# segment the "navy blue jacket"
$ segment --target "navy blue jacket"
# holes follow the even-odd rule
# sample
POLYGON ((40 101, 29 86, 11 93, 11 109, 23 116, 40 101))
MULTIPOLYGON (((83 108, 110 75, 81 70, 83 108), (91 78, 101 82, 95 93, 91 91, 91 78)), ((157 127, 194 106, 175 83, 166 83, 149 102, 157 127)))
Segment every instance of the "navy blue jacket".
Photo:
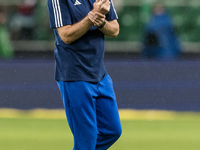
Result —
MULTIPOLYGON (((48 9, 50 22, 50 27, 54 30, 55 38, 55 49, 54 53, 55 57, 55 80, 60 81, 78 81, 99 82, 107 73, 104 64, 103 59, 104 61, 104 35, 96 26, 92 26, 87 33, 77 40, 70 44, 64 43, 60 37, 56 28, 62 27, 62 26, 74 24, 78 22, 84 18, 93 8, 93 4, 96 0, 47 0, 48 9)), ((113 5, 112 0, 111 1, 111 7, 110 11, 106 15, 106 20, 111 21, 117 19, 117 15, 113 5)))
POLYGON ((144 56, 148 57, 153 58, 153 57, 163 59, 168 58, 166 59, 174 58, 178 57, 180 52, 180 46, 178 38, 176 36, 172 22, 170 16, 165 13, 166 14, 158 15, 153 15, 146 27, 145 32, 143 50, 142 52, 144 56))

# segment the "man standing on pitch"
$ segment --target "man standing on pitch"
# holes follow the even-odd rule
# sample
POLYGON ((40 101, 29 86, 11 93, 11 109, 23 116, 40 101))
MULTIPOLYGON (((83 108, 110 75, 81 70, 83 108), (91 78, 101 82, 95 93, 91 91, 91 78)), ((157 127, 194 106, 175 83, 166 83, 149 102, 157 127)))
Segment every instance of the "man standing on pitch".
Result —
POLYGON ((117 15, 112 1, 106 0, 48 0, 47 1, 51 28, 54 30, 55 38, 55 49, 54 53, 56 62, 55 69, 55 80, 57 81, 61 94, 68 122, 69 125, 74 137, 74 150, 107 150, 120 136, 122 131, 115 94, 113 88, 112 81, 104 66, 104 35, 112 37, 116 37, 119 32, 119 25, 117 21, 117 15))

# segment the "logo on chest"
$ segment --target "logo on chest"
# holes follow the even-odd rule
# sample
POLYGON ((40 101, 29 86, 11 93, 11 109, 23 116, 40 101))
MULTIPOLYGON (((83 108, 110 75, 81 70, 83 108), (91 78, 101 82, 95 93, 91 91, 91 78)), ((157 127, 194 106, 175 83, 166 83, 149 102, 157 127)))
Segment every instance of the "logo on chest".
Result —
POLYGON ((75 5, 81 5, 81 3, 77 0, 76 0, 74 4, 75 5))

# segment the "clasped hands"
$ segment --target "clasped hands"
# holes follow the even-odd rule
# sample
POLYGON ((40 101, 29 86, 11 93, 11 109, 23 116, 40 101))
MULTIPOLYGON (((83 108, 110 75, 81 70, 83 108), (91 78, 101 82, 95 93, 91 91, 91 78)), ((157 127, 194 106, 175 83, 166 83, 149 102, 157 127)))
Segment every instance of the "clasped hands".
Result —
POLYGON ((105 16, 110 10, 110 1, 108 0, 95 0, 97 1, 93 4, 93 8, 88 14, 90 21, 95 25, 93 26, 100 27, 104 22, 106 17, 105 16))

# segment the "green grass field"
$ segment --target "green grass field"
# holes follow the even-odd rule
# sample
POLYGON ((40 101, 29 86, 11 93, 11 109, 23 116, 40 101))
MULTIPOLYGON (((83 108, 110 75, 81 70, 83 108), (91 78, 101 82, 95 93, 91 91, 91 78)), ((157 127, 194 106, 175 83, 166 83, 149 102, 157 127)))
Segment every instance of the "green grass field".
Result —
MULTIPOLYGON (((123 133, 121 137, 109 150, 200 150, 200 113, 178 112, 152 111, 141 111, 121 110, 120 113, 123 129, 123 133)), ((65 118, 64 111, 55 110, 55 111, 46 110, 26 111, 0 110, 0 150, 71 150, 73 146, 73 138, 68 126, 67 122, 65 118)))

